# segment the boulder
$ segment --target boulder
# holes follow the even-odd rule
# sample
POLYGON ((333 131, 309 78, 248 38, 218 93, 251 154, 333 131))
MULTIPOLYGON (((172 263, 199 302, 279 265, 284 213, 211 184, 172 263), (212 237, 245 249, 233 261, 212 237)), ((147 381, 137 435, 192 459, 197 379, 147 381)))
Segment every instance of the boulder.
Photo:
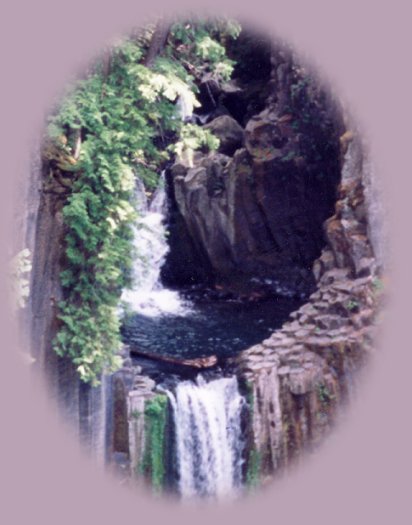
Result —
POLYGON ((247 150, 256 160, 264 162, 282 158, 283 153, 282 148, 286 142, 286 138, 282 134, 280 128, 272 121, 256 117, 249 121, 245 129, 245 146, 247 150))
POLYGON ((235 119, 228 115, 224 115, 216 118, 204 126, 204 128, 209 130, 220 140, 220 144, 218 150, 221 153, 228 155, 233 155, 236 150, 242 147, 244 135, 244 130, 235 119))

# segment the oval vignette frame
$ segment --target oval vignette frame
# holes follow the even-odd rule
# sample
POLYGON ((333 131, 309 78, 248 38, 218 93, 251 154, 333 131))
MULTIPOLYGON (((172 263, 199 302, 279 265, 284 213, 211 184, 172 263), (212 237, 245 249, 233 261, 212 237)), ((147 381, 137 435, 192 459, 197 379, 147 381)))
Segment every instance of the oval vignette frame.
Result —
MULTIPOLYGON (((9 370, 14 370, 13 385, 3 383, 11 393, 18 386, 19 396, 13 405, 20 417, 12 414, 8 405, 6 414, 11 417, 8 427, 14 430, 9 434, 16 442, 5 450, 19 451, 20 459, 13 468, 13 464, 7 465, 7 472, 11 485, 14 489, 13 497, 16 498, 19 491, 14 487, 23 487, 23 478, 27 489, 27 513, 36 513, 46 520, 50 520, 64 508, 65 495, 69 490, 78 495, 74 499, 78 501, 78 507, 69 509, 62 519, 67 522, 79 519, 78 512, 82 515, 82 519, 92 519, 93 514, 96 518, 100 512, 100 522, 104 523, 116 516, 127 519, 131 512, 143 512, 146 519, 161 518, 170 509, 161 509, 162 504, 153 505, 147 501, 132 501, 130 497, 122 494, 110 482, 100 479, 99 474, 94 475, 94 468, 87 464, 82 464, 74 446, 53 421, 50 421, 51 429, 50 434, 38 427, 39 419, 44 425, 50 416, 44 397, 44 393, 38 392, 33 396, 36 400, 36 407, 33 411, 31 390, 33 385, 27 382, 27 377, 13 356, 9 370), (107 501, 112 497, 122 502, 121 510, 114 501, 110 502, 110 507, 107 501), (31 434, 32 442, 24 447, 24 437, 31 434), (43 479, 31 474, 43 471, 43 479), (89 492, 92 480, 95 491, 89 492), (85 485, 81 488, 82 483, 78 480, 86 481, 85 485), (79 464, 73 469, 74 461, 79 464), (64 469, 64 459, 68 460, 64 469), (62 469, 66 475, 62 477, 62 469), (49 446, 54 442, 55 447, 49 446), (45 500, 45 494, 49 494, 45 500)), ((306 510, 300 514, 301 518, 309 512, 315 515, 320 501, 315 497, 317 493, 316 486, 321 487, 323 493, 322 508, 325 504, 325 500, 336 505, 339 500, 335 496, 346 488, 346 497, 348 497, 348 488, 353 501, 361 505, 359 517, 368 511, 368 505, 372 506, 381 488, 376 489, 376 479, 368 478, 368 474, 384 471, 384 466, 388 467, 388 472, 394 473, 392 462, 379 454, 380 450, 379 445, 384 446, 384 437, 388 438, 392 437, 387 429, 382 430, 380 410, 376 410, 378 404, 388 409, 389 401, 397 391, 396 383, 388 389, 392 389, 389 398, 383 396, 379 397, 379 386, 385 378, 383 367, 390 371, 388 356, 384 351, 377 359, 369 378, 365 382, 363 390, 364 399, 359 400, 348 416, 347 427, 342 426, 333 438, 329 438, 328 443, 323 445, 324 449, 315 460, 316 465, 309 462, 305 472, 301 472, 294 474, 288 487, 274 487, 268 493, 238 504, 238 508, 229 509, 233 517, 238 513, 239 523, 246 523, 254 516, 260 515, 264 520, 264 514, 276 508, 279 515, 291 518, 298 517, 300 510, 306 510), (299 493, 302 509, 291 508, 292 502, 299 493), (348 441, 352 436, 356 437, 356 446, 351 446, 352 454, 348 454, 348 441), (334 483, 324 482, 333 478, 334 483), (360 493, 364 497, 362 502, 359 497, 360 493), (379 463, 379 469, 377 469, 375 462, 379 463), (329 454, 331 460, 325 460, 329 454), (335 475, 339 471, 339 480, 335 475), (376 436, 374 441, 371 436, 376 436), (377 433, 378 429, 382 434, 377 433), (370 488, 362 491, 366 487, 370 488), (355 471, 358 475, 354 476, 355 471), (380 398, 381 402, 377 403, 380 398)), ((356 111, 356 96, 355 103, 351 106, 352 112, 364 122, 370 133, 373 149, 372 158, 375 159, 375 153, 378 149, 378 144, 382 145, 383 134, 379 128, 377 119, 367 116, 368 109, 377 109, 372 102, 362 111, 356 111), (372 131, 374 122, 377 127, 372 131)), ((172 519, 179 523, 191 517, 191 510, 174 509, 175 516, 169 515, 169 523, 172 519)), ((39 118, 39 112, 38 107, 45 104, 50 93, 50 86, 44 90, 48 91, 48 97, 43 94, 37 94, 39 104, 36 108, 36 112, 31 117, 31 126, 39 118)), ((292 6, 281 10, 282 14, 279 18, 290 28, 293 17, 293 11, 292 6)), ((24 121, 23 116, 25 110, 30 114, 30 106, 34 101, 30 98, 23 105, 23 111, 19 112, 16 122, 21 125, 24 121)), ((198 519, 205 522, 209 519, 213 519, 213 514, 218 511, 214 509, 202 509, 202 514, 198 519)), ((73 61, 77 61, 76 55, 80 48, 73 47, 70 51, 65 47, 65 51, 73 61)), ((378 167, 388 166, 387 158, 382 161, 382 155, 376 155, 378 167)), ((350 9, 346 3, 347 14, 345 19, 344 13, 340 12, 342 23, 349 20, 350 9)), ((347 520, 350 514, 343 510, 338 519, 347 520)), ((24 142, 29 140, 29 129, 22 134, 24 142)), ((314 2, 311 7, 315 14, 322 10, 320 5, 317 9, 314 2)), ((85 18, 90 24, 92 13, 88 13, 85 7, 85 18)), ((47 71, 47 63, 40 61, 42 73, 47 71)), ((52 21, 58 20, 57 13, 53 15, 53 11, 48 11, 52 21)), ((23 165, 21 161, 17 166, 13 163, 14 170, 21 171, 23 165)), ((367 15, 367 11, 363 11, 359 8, 357 12, 359 17, 367 15)), ((78 37, 87 36, 80 25, 78 37)), ((383 485, 389 490, 390 486, 389 479, 383 481, 383 485)), ((372 76, 376 68, 373 57, 371 63, 372 76)), ((106 31, 114 19, 105 22, 104 27, 106 31)), ((27 29, 24 43, 27 47, 27 38, 31 34, 27 29)), ((33 45, 33 51, 40 51, 43 47, 33 45)), ((384 80, 380 90, 376 93, 382 96, 383 92, 384 80)), ((388 502, 383 510, 389 512, 391 510, 388 502)), ((14 512, 20 512, 23 518, 23 510, 15 507, 14 512)), ((388 312, 389 322, 394 322, 392 314, 388 312)), ((393 278, 394 291, 396 291, 397 280, 393 278)), ((393 192, 387 189, 385 195, 390 194, 393 199, 393 192)), ((393 152, 393 144, 389 143, 389 152, 393 152)), ((394 248, 398 247, 395 236, 393 243, 394 248)), ((218 512, 230 512, 227 507, 218 512)), ((295 47, 299 53, 300 46, 296 42, 295 47)), ((48 80, 46 75, 43 79, 45 86, 48 80)), ((393 418, 395 414, 389 414, 389 422, 393 418)), ((49 2, 43 2, 45 11, 49 2)), ((60 69, 60 74, 66 69, 66 65, 60 69)), ((118 25, 126 24, 124 18, 118 25)), ((360 95, 361 102, 365 100, 364 95, 360 95)), ((398 173, 403 173, 401 163, 398 173)), ((327 73, 327 66, 320 68, 327 73)), ((362 43, 358 43, 360 49, 364 49, 362 43)), ((383 511, 376 516, 384 517, 383 511)), ((355 49, 353 43, 348 51, 355 49)), ((387 348, 387 338, 385 334, 385 347, 387 348)), ((358 34, 355 29, 352 39, 358 34)), ((342 50, 338 51, 337 55, 342 56, 342 50)), ((14 146, 18 148, 19 144, 14 141, 14 146)), ((389 91, 394 86, 389 83, 389 91)), ((352 85, 357 85, 356 81, 352 81, 352 85)), ((8 511, 13 511, 14 504, 8 511)), ((42 44, 46 47, 49 41, 42 44)), ((2 319, 8 320, 5 314, 2 319)), ((371 38, 376 35, 372 31, 371 38)), ((56 82, 56 74, 52 79, 56 82)), ((305 36, 309 41, 311 36, 305 36)), ((378 50, 379 45, 374 41, 378 50)), ((35 101, 36 94, 32 93, 35 101)), ((4 120, 9 123, 8 117, 4 120)), ((393 122, 389 117, 388 122, 393 122)), ((11 130, 16 129, 12 125, 11 130)), ((35 84, 36 88, 41 86, 35 84)))

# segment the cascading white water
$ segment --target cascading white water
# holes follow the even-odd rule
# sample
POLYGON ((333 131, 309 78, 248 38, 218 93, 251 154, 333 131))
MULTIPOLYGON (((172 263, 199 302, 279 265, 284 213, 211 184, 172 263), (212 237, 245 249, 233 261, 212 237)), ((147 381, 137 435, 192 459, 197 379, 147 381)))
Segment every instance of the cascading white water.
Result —
POLYGON ((149 205, 143 183, 137 178, 135 189, 135 204, 139 217, 134 228, 134 244, 138 258, 134 266, 134 278, 135 284, 133 290, 128 290, 123 293, 122 298, 134 311, 143 315, 153 317, 166 314, 185 315, 191 310, 188 303, 181 298, 177 292, 164 288, 160 281, 160 273, 162 265, 169 250, 165 220, 167 207, 164 183, 164 173, 159 185, 149 205))
POLYGON ((167 392, 173 409, 176 436, 177 464, 179 479, 179 492, 183 498, 209 497, 219 499, 226 499, 235 497, 240 492, 242 476, 242 460, 243 442, 241 430, 241 413, 245 399, 239 394, 237 377, 221 378, 207 382, 199 375, 196 382, 186 381, 179 383, 174 394, 167 392))
MULTIPOLYGON (((167 392, 173 409, 176 440, 176 461, 178 472, 179 492, 184 499, 202 498, 229 499, 238 496, 242 485, 242 456, 244 445, 241 429, 241 413, 245 402, 238 390, 237 377, 226 378, 224 377, 207 382, 200 374, 196 381, 183 381, 178 384, 174 392, 167 392)), ((134 266, 135 289, 123 293, 123 300, 129 303, 134 312, 146 317, 156 317, 169 314, 176 315, 186 315, 194 311, 190 304, 182 299, 177 292, 166 289, 161 285, 160 276, 161 268, 169 249, 165 221, 167 210, 166 194, 163 182, 153 196, 149 205, 143 184, 136 180, 135 197, 135 205, 139 215, 134 231, 134 242, 138 258, 134 266)))

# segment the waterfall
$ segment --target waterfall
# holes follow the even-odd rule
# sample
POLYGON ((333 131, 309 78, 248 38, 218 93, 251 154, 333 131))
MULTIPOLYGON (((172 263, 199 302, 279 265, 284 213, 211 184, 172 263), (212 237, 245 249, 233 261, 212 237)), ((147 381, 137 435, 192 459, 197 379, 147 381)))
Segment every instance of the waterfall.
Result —
POLYGON ((129 304, 134 312, 150 317, 168 314, 179 315, 186 315, 190 310, 188 303, 181 298, 177 292, 164 288, 161 283, 160 278, 161 267, 169 250, 165 221, 167 210, 167 204, 164 177, 163 172, 160 183, 149 204, 143 183, 137 178, 135 189, 135 206, 139 217, 134 227, 134 245, 137 256, 133 271, 134 288, 123 293, 122 300, 129 304))
POLYGON ((196 381, 184 381, 178 384, 174 393, 167 392, 173 409, 176 437, 176 455, 179 480, 179 492, 183 498, 206 497, 221 499, 233 498, 240 492, 242 477, 242 454, 244 443, 241 431, 241 414, 245 399, 239 394, 237 377, 221 378, 207 382, 199 375, 196 381))

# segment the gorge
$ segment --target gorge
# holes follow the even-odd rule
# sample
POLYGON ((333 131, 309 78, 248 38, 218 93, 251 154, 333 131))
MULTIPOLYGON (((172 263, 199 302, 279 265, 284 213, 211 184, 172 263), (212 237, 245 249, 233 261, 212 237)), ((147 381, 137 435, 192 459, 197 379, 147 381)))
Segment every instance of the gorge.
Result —
MULTIPOLYGON (((104 104, 98 119, 96 105, 69 124, 63 119, 57 134, 41 145, 33 159, 24 199, 21 244, 33 254, 29 299, 20 317, 36 370, 44 374, 64 421, 68 421, 84 446, 125 484, 149 483, 154 492, 215 499, 235 498, 283 473, 320 444, 335 425, 341 410, 355 396, 358 374, 373 352, 381 305, 384 256, 380 208, 372 164, 354 123, 313 71, 301 63, 289 47, 246 30, 222 31, 192 21, 165 27, 158 23, 147 37, 135 37, 103 60, 103 77, 92 78, 85 88, 86 98, 104 104), (168 70, 182 56, 191 60, 186 72, 168 70), (113 355, 109 351, 115 329, 121 334, 122 344, 113 355), (134 143, 144 127, 154 130, 145 143, 134 143), (145 90, 134 91, 135 72, 145 90), (121 97, 128 101, 125 111, 116 105, 121 97), (126 256, 134 245, 134 262, 126 256), (86 303, 88 318, 79 317, 86 303), (118 113, 129 128, 120 127, 118 113), (122 199, 112 204, 117 191, 122 199), (217 73, 230 66, 230 74, 217 73)), ((79 107, 89 107, 80 97, 79 107)))

